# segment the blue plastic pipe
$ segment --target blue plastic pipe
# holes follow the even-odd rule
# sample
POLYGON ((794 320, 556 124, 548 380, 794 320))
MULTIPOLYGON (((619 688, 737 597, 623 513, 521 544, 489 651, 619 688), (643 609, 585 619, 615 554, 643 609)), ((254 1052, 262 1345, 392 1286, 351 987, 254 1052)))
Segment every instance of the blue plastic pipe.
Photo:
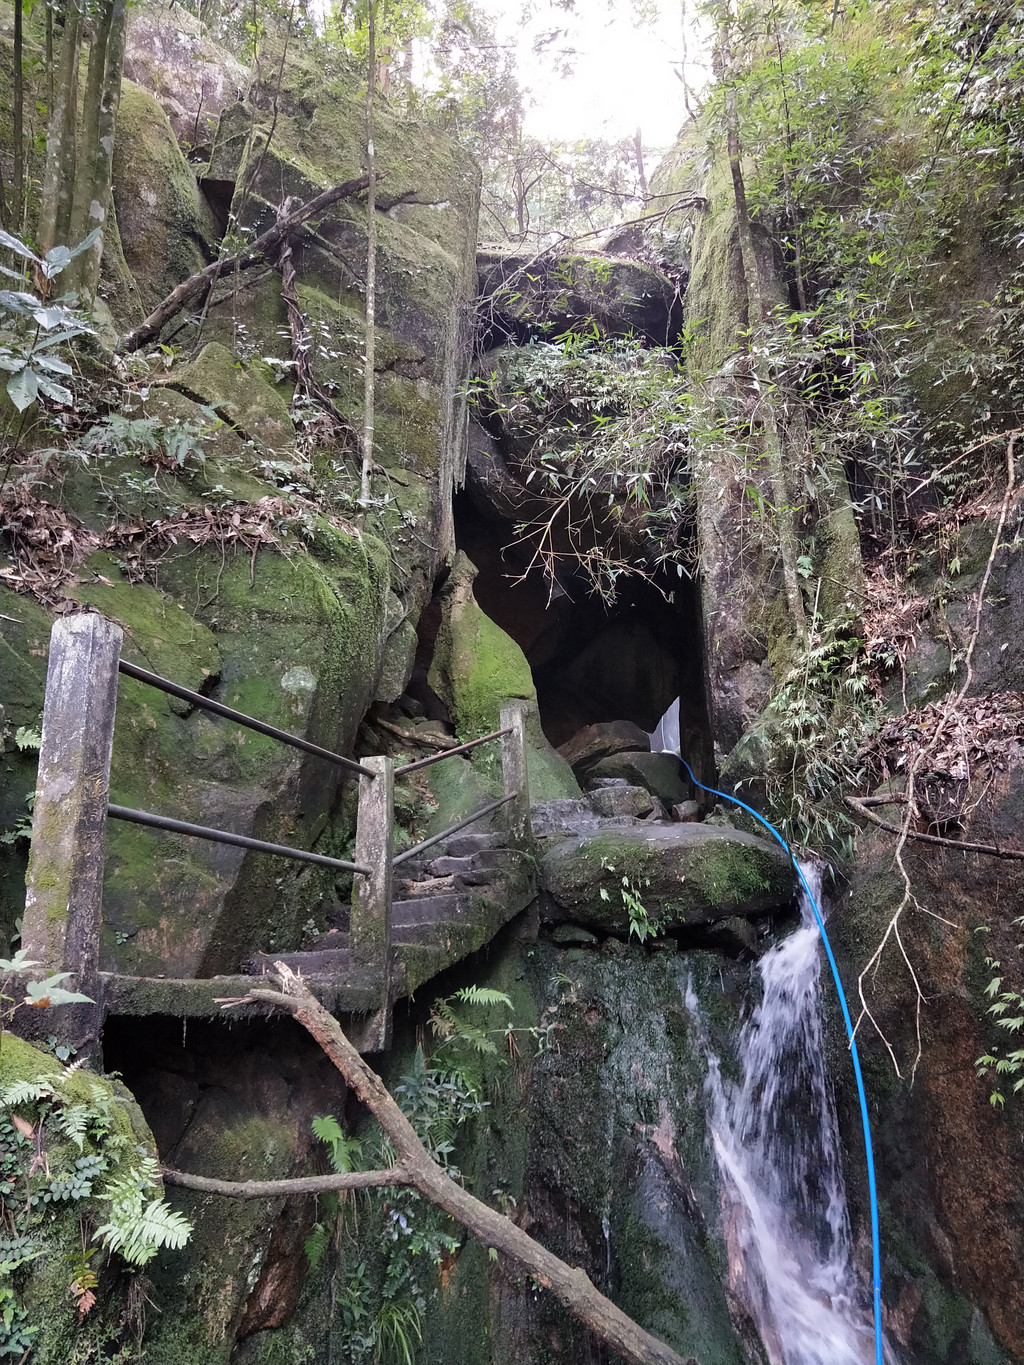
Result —
POLYGON ((738 806, 753 816, 773 835, 791 860, 810 903, 834 980, 847 1034, 859 1098, 867 1168, 872 1238, 874 1326, 876 1365, 884 1365, 881 1302, 881 1277, 879 1220, 872 1140, 866 1093, 852 1021, 837 964, 825 927, 823 916, 800 865, 788 843, 774 826, 754 809, 736 797, 707 786, 698 780, 689 764, 680 755, 680 761, 696 787, 738 806))

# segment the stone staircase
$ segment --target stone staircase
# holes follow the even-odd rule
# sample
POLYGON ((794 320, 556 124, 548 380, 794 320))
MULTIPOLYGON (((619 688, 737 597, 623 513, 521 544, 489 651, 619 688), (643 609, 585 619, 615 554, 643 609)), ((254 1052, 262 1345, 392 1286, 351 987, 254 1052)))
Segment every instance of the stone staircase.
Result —
MULTIPOLYGON (((437 973, 484 946, 509 921, 535 898, 534 858, 520 848, 507 847, 502 831, 484 832, 460 832, 396 869, 392 900, 392 1002, 408 996, 437 973)), ((117 1014, 143 1015, 166 1013, 181 1017, 216 1017, 221 999, 245 995, 257 977, 270 973, 280 960, 302 975, 320 1001, 335 1014, 362 1014, 376 1010, 380 1003, 380 982, 376 971, 354 961, 347 927, 323 933, 300 952, 257 953, 242 964, 241 974, 198 979, 136 978, 105 974, 106 1009, 117 1014)))

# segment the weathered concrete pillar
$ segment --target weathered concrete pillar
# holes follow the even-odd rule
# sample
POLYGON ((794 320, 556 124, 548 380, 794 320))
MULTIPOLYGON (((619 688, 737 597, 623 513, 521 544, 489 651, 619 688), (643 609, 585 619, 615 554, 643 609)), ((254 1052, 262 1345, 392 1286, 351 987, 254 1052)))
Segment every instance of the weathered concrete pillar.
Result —
POLYGON ((502 737, 502 766, 504 795, 513 798, 506 808, 509 820, 511 843, 520 845, 530 842, 532 833, 530 823, 530 803, 525 734, 526 705, 520 701, 502 707, 500 711, 500 729, 511 727, 511 733, 502 737))
POLYGON ((355 873, 353 879, 350 926, 351 961, 355 967, 369 969, 381 982, 381 1006, 379 1012, 369 1020, 360 1050, 373 1051, 384 1049, 389 1039, 391 1019, 391 970, 392 962, 391 931, 394 764, 389 757, 377 756, 360 760, 375 776, 361 775, 359 781, 358 810, 354 862, 370 869, 369 874, 355 873))
MULTIPOLYGON (((79 614, 60 619, 52 627, 21 944, 31 957, 50 970, 74 973, 74 988, 98 999, 98 943, 101 915, 106 817, 122 629, 97 614, 79 614)), ((71 1030, 81 1042, 94 1041, 99 1012, 93 1006, 62 1008, 61 1024, 75 1022, 71 1030)))

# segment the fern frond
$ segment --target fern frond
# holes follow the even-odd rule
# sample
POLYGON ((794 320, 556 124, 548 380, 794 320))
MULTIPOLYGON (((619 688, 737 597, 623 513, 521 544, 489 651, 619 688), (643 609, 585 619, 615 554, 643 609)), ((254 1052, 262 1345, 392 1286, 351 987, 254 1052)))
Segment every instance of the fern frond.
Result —
POLYGON ((506 993, 493 989, 474 985, 463 988, 455 992, 455 997, 465 1004, 487 1006, 504 1005, 510 1010, 514 1010, 512 1000, 506 993))
POLYGON ((329 1241, 329 1235, 325 1224, 318 1222, 313 1227, 304 1241, 304 1251, 311 1271, 315 1271, 321 1263, 328 1247, 329 1241))
POLYGON ((116 1251, 131 1264, 139 1266, 147 1264, 161 1247, 179 1249, 184 1246, 192 1232, 192 1226, 183 1215, 170 1209, 163 1200, 155 1198, 142 1208, 141 1200, 116 1204, 112 1207, 110 1221, 98 1228, 94 1236, 109 1250, 116 1251))
POLYGON ((55 1098, 55 1092, 53 1087, 49 1082, 43 1081, 39 1082, 26 1080, 12 1082, 0 1092, 0 1103, 10 1107, 16 1107, 23 1104, 37 1102, 44 1099, 55 1098))

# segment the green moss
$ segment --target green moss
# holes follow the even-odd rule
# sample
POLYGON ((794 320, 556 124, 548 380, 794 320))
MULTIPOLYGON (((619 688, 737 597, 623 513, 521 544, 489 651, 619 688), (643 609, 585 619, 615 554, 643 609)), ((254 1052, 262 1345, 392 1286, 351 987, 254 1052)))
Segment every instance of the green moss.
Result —
POLYGON ((206 265, 203 242, 209 251, 219 236, 217 225, 178 146, 163 109, 154 96, 127 79, 122 84, 113 162, 113 195, 124 258, 133 278, 134 289, 128 299, 114 295, 107 299, 116 319, 138 311, 139 303, 147 314, 173 287, 206 265))
POLYGON ((461 551, 456 559, 442 598, 442 620, 428 677, 429 684, 446 703, 463 737, 485 734, 498 728, 500 707, 504 700, 515 698, 537 700, 530 668, 520 647, 480 610, 473 595, 472 584, 477 570, 461 551))
POLYGON ((650 830, 636 829, 608 832, 564 842, 545 852, 541 866, 541 884, 569 916, 617 933, 629 933, 628 907, 622 893, 624 878, 629 892, 638 895, 651 918, 666 929, 697 925, 738 914, 753 914, 784 905, 795 895, 795 881, 791 867, 763 841, 741 833, 707 828, 653 826, 650 830))

